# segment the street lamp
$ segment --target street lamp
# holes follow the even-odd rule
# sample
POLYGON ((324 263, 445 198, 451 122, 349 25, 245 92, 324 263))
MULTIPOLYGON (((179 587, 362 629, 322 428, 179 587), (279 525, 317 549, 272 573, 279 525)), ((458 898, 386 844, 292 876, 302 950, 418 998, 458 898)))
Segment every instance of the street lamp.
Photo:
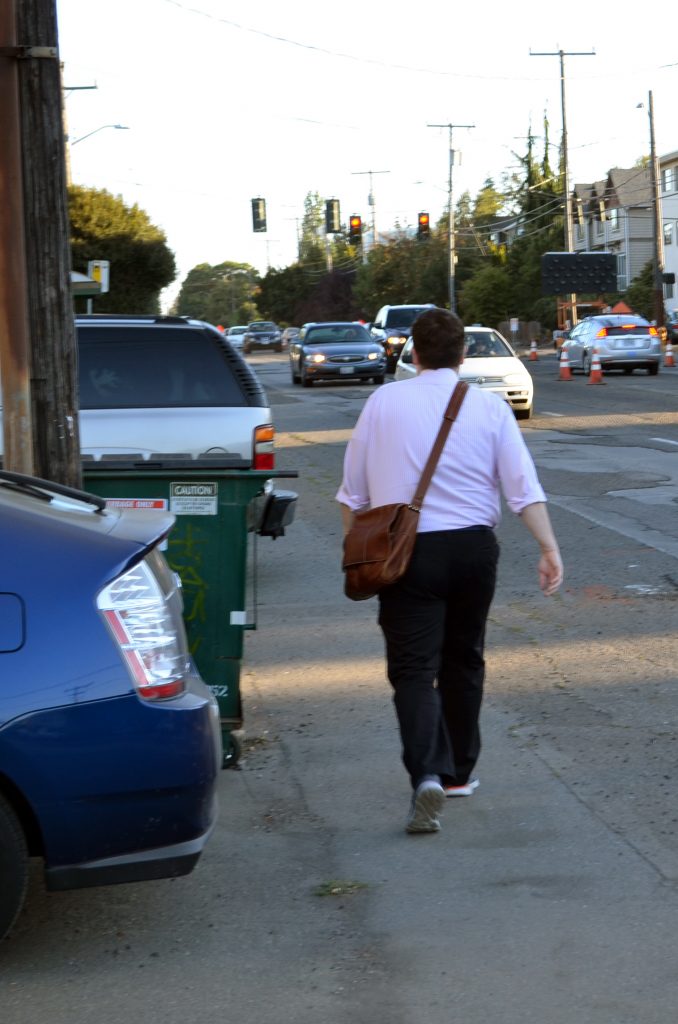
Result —
POLYGON ((72 141, 70 144, 72 146, 86 139, 104 129, 111 128, 121 130, 129 130, 129 126, 118 124, 106 124, 95 129, 77 139, 72 141))

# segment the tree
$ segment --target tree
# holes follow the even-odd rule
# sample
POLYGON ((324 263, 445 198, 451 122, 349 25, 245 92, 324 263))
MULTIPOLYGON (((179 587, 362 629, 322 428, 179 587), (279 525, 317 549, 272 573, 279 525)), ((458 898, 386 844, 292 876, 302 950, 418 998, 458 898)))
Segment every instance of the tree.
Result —
POLYGON ((440 233, 432 231, 428 239, 422 241, 404 236, 395 237, 388 244, 372 247, 365 262, 357 269, 354 296, 357 307, 362 310, 367 319, 372 319, 382 304, 406 304, 431 302, 444 306, 447 292, 447 243, 440 233))
POLYGON ((498 215, 504 204, 504 197, 496 188, 492 179, 488 178, 484 183, 477 196, 473 205, 472 216, 473 223, 476 227, 480 227, 486 224, 491 224, 498 215))
POLYGON ((496 326, 513 315, 510 277, 506 269, 495 266, 487 266, 475 274, 465 285, 459 294, 459 304, 460 314, 465 323, 481 323, 487 326, 496 326))
POLYGON ((259 299, 260 305, 266 316, 276 322, 297 325, 301 324, 311 317, 305 317, 303 310, 306 301, 312 293, 317 278, 308 275, 301 263, 296 263, 284 269, 270 269, 262 280, 259 299))
POLYGON ((316 192, 307 194, 304 203, 304 211, 299 242, 299 263, 321 273, 327 269, 327 255, 324 232, 325 220, 325 205, 319 194, 316 192))
POLYGON ((107 191, 71 185, 68 198, 73 269, 86 273, 88 261, 105 259, 110 262, 110 291, 94 299, 96 312, 127 313, 156 313, 160 311, 159 299, 160 291, 176 278, 176 266, 173 254, 168 247, 164 232, 152 224, 147 214, 136 205, 127 207, 120 196, 114 196, 107 191))
POLYGON ((654 275, 653 262, 649 261, 628 287, 624 296, 626 302, 636 314, 651 320, 654 316, 654 275))
POLYGON ((247 323, 258 317, 257 303, 260 281, 257 271, 248 264, 225 262, 218 265, 200 264, 190 271, 182 284, 175 306, 178 315, 190 316, 215 324, 226 326, 247 323))

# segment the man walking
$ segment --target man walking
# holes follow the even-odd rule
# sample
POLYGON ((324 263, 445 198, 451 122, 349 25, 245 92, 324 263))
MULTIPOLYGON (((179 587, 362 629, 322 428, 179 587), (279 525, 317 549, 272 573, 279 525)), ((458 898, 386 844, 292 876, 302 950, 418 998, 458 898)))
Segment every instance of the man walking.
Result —
MULTIPOLYGON (((494 531, 499 521, 501 492, 512 512, 519 516, 539 546, 538 577, 545 596, 555 593, 562 581, 562 563, 536 470, 511 410, 499 396, 479 388, 469 388, 439 460, 421 510, 413 558, 404 576, 379 594, 379 623, 385 639, 388 678, 393 688, 404 763, 414 791, 405 829, 410 833, 435 832, 440 829, 439 814, 447 797, 470 796, 479 783, 472 773, 480 752, 479 717, 483 693, 485 627, 494 591, 499 550, 494 531)), ((456 315, 444 309, 430 309, 419 316, 413 326, 413 357, 419 371, 415 378, 390 384, 375 391, 366 402, 346 450, 343 481, 338 492, 345 532, 350 526, 353 513, 366 508, 411 501, 458 377, 464 349, 464 326, 456 315)))

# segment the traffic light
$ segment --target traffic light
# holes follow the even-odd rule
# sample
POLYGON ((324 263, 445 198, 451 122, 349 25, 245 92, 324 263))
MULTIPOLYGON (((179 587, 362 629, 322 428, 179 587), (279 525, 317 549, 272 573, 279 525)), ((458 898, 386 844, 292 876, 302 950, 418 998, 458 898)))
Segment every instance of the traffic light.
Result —
POLYGON ((251 200, 252 208, 253 232, 267 232, 266 213, 266 208, 265 199, 261 198, 254 198, 251 200))
POLYGON ((617 256, 612 252, 581 252, 577 253, 551 252, 541 256, 541 282, 543 295, 562 295, 570 293, 599 294, 617 291, 617 256))
POLYGON ((326 201, 325 212, 325 221, 326 227, 325 229, 327 234, 335 234, 340 232, 340 205, 338 199, 331 199, 326 201))
POLYGON ((356 215, 351 215, 349 222, 349 237, 351 241, 360 242, 362 238, 362 220, 360 216, 356 215))
POLYGON ((430 231, 430 220, 428 212, 420 212, 418 215, 418 229, 417 234, 419 239, 428 238, 430 231))

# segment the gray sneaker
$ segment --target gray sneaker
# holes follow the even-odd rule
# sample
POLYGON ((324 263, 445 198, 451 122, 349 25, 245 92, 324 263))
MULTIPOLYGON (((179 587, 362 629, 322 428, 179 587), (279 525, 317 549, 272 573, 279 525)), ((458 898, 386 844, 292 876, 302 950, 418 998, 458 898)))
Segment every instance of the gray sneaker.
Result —
POLYGON ((440 830, 440 823, 438 816, 445 803, 445 793, 439 781, 431 780, 424 780, 417 787, 413 795, 406 827, 407 833, 425 833, 436 832, 440 830))

